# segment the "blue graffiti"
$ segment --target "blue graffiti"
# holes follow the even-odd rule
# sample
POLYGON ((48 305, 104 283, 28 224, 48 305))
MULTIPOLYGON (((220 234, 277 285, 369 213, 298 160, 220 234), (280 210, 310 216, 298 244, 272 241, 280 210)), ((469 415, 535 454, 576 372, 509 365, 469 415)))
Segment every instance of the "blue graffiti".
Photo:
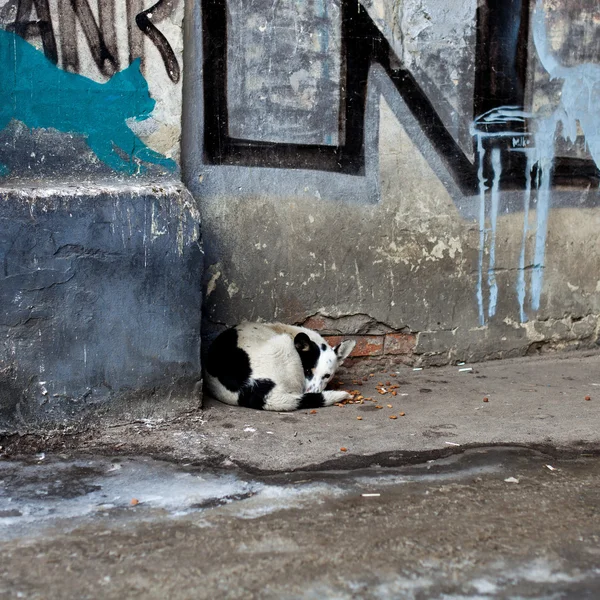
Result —
MULTIPOLYGON (((485 112, 471 125, 471 132, 477 140, 479 195, 479 242, 477 296, 480 325, 485 325, 486 319, 483 284, 484 256, 487 242, 489 242, 489 259, 487 271, 487 279, 489 295, 487 318, 495 316, 498 298, 498 287, 496 277, 496 244, 497 224, 500 202, 500 180, 502 173, 502 164, 500 148, 491 149, 491 159, 493 175, 491 187, 491 202, 488 211, 487 196, 488 185, 484 175, 484 165, 486 158, 486 147, 483 142, 500 138, 509 138, 512 142, 514 151, 525 152, 530 134, 524 131, 523 125, 532 118, 531 114, 513 106, 505 106, 485 112), (490 228, 486 228, 486 223, 489 218, 490 228)), ((529 202, 532 188, 527 184, 525 195, 525 217, 521 260, 523 264, 519 275, 518 292, 519 301, 524 303, 525 293, 524 265, 525 259, 525 241, 528 229, 529 202)), ((520 311, 523 315, 523 304, 520 311)))
MULTIPOLYGON (((61 70, 51 62, 39 51, 16 34, 0 29, 0 132, 14 119, 31 129, 55 129, 59 131, 83 136, 90 148, 100 160, 116 171, 132 174, 144 172, 145 168, 139 161, 158 165, 168 170, 176 169, 176 163, 145 145, 127 126, 126 119, 144 120, 149 117, 155 106, 155 101, 150 97, 147 82, 140 71, 140 61, 136 60, 127 68, 117 73, 107 82, 102 84, 80 75, 61 70)), ((6 175, 9 169, 0 163, 0 175, 6 175)))
POLYGON ((492 150, 493 180, 491 194, 491 207, 487 216, 486 192, 488 187, 483 174, 485 156, 484 139, 507 137, 512 138, 513 151, 526 153, 527 160, 524 199, 524 218, 516 288, 521 322, 528 321, 526 309, 526 242, 529 231, 529 213, 532 196, 532 179, 535 174, 536 204, 535 232, 530 288, 530 306, 533 311, 539 310, 543 288, 547 235, 552 196, 551 181, 555 158, 555 143, 557 134, 572 142, 576 139, 579 127, 585 136, 586 145, 595 164, 600 167, 600 65, 585 63, 572 67, 562 66, 550 51, 542 0, 537 0, 532 20, 533 40, 540 62, 551 78, 563 80, 556 107, 547 115, 526 113, 520 107, 506 106, 490 110, 476 119, 470 130, 477 140, 479 168, 480 216, 479 274, 476 294, 481 326, 486 322, 483 287, 484 250, 489 232, 489 253, 488 276, 489 300, 488 317, 494 317, 498 293, 494 272, 495 265, 496 223, 498 211, 498 183, 502 168, 500 155, 496 149, 492 150), (498 124, 505 125, 496 131, 489 127, 498 124), (491 223, 490 228, 485 228, 488 217, 491 223))

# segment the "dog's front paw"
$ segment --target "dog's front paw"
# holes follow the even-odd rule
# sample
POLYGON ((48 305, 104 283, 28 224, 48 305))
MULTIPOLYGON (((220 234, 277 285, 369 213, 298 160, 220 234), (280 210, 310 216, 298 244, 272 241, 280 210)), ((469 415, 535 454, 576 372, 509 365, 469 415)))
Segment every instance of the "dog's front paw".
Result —
POLYGON ((325 401, 325 405, 329 405, 346 400, 352 399, 352 395, 345 391, 324 391, 322 393, 325 401))

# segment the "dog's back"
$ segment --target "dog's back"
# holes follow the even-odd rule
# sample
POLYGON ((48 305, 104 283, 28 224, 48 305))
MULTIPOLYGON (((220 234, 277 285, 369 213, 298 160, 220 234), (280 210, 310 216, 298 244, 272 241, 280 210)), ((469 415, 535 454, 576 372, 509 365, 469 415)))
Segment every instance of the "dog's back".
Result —
MULTIPOLYGON (((325 358, 324 348, 331 353, 331 349, 320 335, 308 329, 277 323, 243 323, 220 334, 211 345, 206 359, 205 376, 208 392, 217 399, 230 404, 265 410, 287 411, 302 408, 316 408, 332 404, 351 397, 346 392, 328 391, 306 392, 306 380, 317 368, 319 361, 325 358)), ((329 370, 334 370, 341 360, 329 370)))

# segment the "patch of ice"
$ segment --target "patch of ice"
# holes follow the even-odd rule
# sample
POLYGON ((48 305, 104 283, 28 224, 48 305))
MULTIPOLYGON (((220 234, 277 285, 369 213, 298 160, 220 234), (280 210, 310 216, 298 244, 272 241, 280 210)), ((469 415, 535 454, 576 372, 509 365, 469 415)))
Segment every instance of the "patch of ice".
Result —
POLYGON ((113 465, 108 459, 96 459, 93 463, 86 461, 45 461, 37 464, 9 463, 0 463, 0 479, 4 479, 4 485, 0 487, 0 512, 17 511, 20 515, 0 518, 0 539, 16 537, 22 528, 35 525, 36 530, 62 520, 70 521, 87 517, 97 512, 118 509, 131 510, 130 503, 133 497, 139 501, 134 510, 149 508, 162 509, 174 515, 180 515, 203 506, 224 503, 260 490, 264 486, 260 482, 246 481, 232 474, 222 474, 186 472, 168 463, 146 459, 125 459, 113 465))
POLYGON ((308 483, 300 486, 278 486, 265 486, 252 497, 247 499, 242 503, 237 503, 231 507, 237 517, 253 519, 281 510, 300 507, 307 503, 322 503, 325 499, 338 497, 348 492, 339 487, 324 483, 308 483))
POLYGON ((535 583, 545 583, 576 582, 586 577, 584 575, 578 576, 571 576, 565 573, 559 571, 557 567, 542 559, 538 559, 523 567, 517 571, 517 577, 524 580, 535 583))
POLYGON ((483 594, 494 594, 498 589, 498 585, 486 579, 478 579, 471 582, 472 586, 476 589, 478 593, 483 594))

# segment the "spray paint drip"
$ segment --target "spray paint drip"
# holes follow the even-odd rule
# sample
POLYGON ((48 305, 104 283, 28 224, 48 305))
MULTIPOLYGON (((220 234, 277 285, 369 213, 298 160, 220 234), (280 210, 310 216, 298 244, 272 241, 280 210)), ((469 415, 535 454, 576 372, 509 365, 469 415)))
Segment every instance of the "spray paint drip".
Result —
POLYGON ((600 167, 600 64, 585 63, 570 68, 560 64, 550 51, 542 0, 537 0, 532 20, 534 44, 541 63, 552 79, 563 79, 563 87, 557 95, 559 99, 557 106, 546 116, 528 113, 515 106, 504 106, 493 109, 477 118, 471 126, 471 133, 476 138, 480 203, 479 220, 479 254, 477 298, 480 325, 486 325, 483 278, 486 243, 489 239, 487 283, 489 297, 487 319, 495 316, 498 297, 498 287, 495 274, 496 264, 496 236, 499 205, 499 186, 502 173, 501 147, 506 148, 506 138, 513 138, 509 151, 526 153, 525 186, 523 201, 523 227, 516 288, 521 322, 527 322, 526 304, 527 288, 526 271, 531 268, 530 305, 532 311, 539 311, 543 288, 549 216, 552 198, 551 184, 555 157, 555 145, 557 133, 566 141, 575 142, 579 129, 583 132, 588 150, 597 167, 600 167), (527 265, 527 238, 530 231, 529 221, 532 198, 536 201, 535 234, 532 265, 527 265), (490 207, 488 212, 486 193, 489 189, 484 170, 486 154, 490 145, 492 173, 490 207), (532 195, 532 179, 535 175, 536 198, 532 195), (489 217, 490 225, 486 230, 486 222, 489 217))
POLYGON ((554 134, 558 122, 552 119, 538 119, 516 107, 507 106, 491 110, 480 117, 473 125, 472 130, 477 139, 480 203, 479 220, 480 240, 477 295, 480 325, 486 325, 486 313, 484 304, 483 276, 486 241, 488 245, 487 287, 489 296, 487 318, 492 318, 496 312, 498 297, 498 285, 496 279, 496 249, 497 224, 500 201, 500 182, 502 174, 502 159, 500 147, 492 147, 491 152, 492 182, 489 188, 484 175, 484 167, 486 159, 486 147, 512 137, 512 151, 525 153, 527 157, 525 178, 526 182, 523 200, 523 227, 516 288, 521 323, 528 320, 525 308, 527 291, 526 272, 528 268, 526 246, 529 230, 530 207, 532 199, 532 175, 537 172, 535 243, 533 261, 531 268, 531 309, 535 311, 539 309, 542 290, 548 222, 551 199, 551 180, 554 155, 554 134), (533 134, 526 131, 524 125, 534 121, 537 130, 533 134), (487 190, 491 191, 488 211, 487 190), (532 138, 534 143, 533 147, 527 147, 532 138), (489 228, 485 227, 489 218, 489 228))
MULTIPOLYGON (((500 147, 493 147, 494 143, 505 144, 509 139, 514 151, 524 152, 529 138, 525 125, 532 115, 515 106, 505 106, 490 110, 474 121, 471 127, 471 133, 475 136, 477 144, 479 193, 480 202, 479 215, 479 241, 477 297, 480 325, 486 325, 486 318, 492 318, 496 313, 498 297, 498 284, 496 278, 496 244, 498 217, 500 208, 500 184, 502 173, 502 157, 500 147), (486 242, 489 242, 488 252, 489 258, 487 268, 487 288, 489 296, 487 312, 484 297, 484 269, 486 242), (492 172, 491 186, 489 186, 485 176, 485 167, 488 149, 492 145, 490 153, 492 172), (491 190, 489 211, 487 204, 487 190, 491 190), (488 219, 490 223, 486 226, 488 219)), ((523 274, 523 289, 525 288, 523 274)), ((529 207, 529 198, 526 205, 529 207)))

